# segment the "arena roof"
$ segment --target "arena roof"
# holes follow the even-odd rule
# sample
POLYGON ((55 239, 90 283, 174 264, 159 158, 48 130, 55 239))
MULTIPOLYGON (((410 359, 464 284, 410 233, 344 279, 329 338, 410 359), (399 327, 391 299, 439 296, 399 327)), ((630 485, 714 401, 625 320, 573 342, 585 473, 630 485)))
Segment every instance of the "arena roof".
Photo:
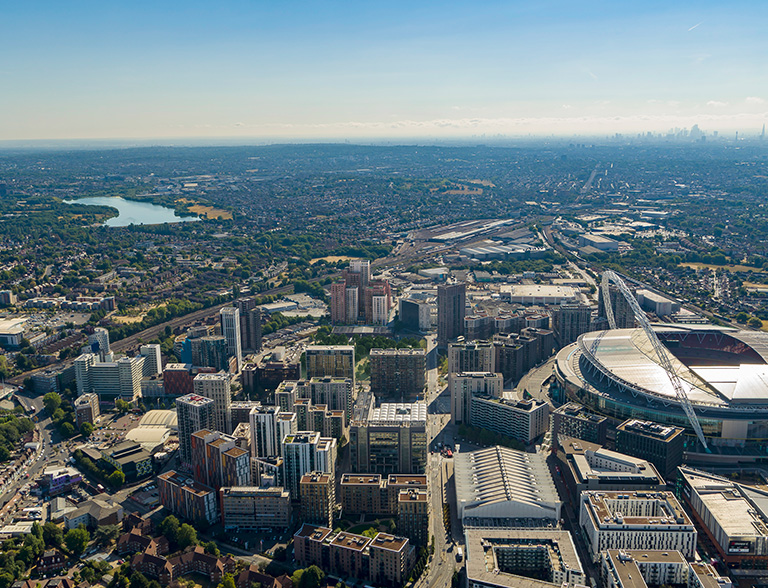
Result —
MULTIPOLYGON (((695 356, 698 347, 693 346, 688 349, 695 357, 688 357, 686 365, 668 351, 668 356, 683 385, 692 404, 726 407, 735 404, 768 404, 768 333, 718 329, 710 325, 706 329, 699 325, 687 326, 655 326, 657 333, 663 341, 665 336, 690 334, 700 339, 709 335, 719 340, 725 350, 736 346, 744 355, 743 363, 731 366, 706 355, 708 351, 720 352, 717 348, 708 349, 705 343, 701 343, 701 359, 695 356)), ((675 392, 668 375, 661 365, 645 332, 641 329, 618 329, 607 331, 591 332, 580 337, 578 344, 580 350, 594 366, 610 378, 645 393, 675 399, 675 392)))
POLYGON ((155 426, 162 427, 166 427, 172 429, 178 429, 178 419, 176 411, 170 410, 149 410, 141 419, 139 425, 143 427, 155 426))

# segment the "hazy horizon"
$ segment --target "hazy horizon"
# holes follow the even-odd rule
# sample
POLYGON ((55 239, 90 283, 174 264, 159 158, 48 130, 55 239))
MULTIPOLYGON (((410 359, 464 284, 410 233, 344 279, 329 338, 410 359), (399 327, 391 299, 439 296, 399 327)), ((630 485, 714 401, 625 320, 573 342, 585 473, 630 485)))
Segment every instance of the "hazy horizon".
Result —
POLYGON ((299 1, 279 4, 238 0, 222 5, 205 2, 136 2, 123 6, 89 0, 72 5, 46 1, 7 6, 0 26, 3 60, 0 64, 0 141, 197 141, 210 139, 272 142, 343 141, 478 140, 503 134, 509 138, 626 135, 698 126, 707 133, 757 135, 768 118, 768 78, 765 74, 767 5, 760 2, 644 2, 640 7, 593 0, 576 4, 559 1, 470 3, 465 1, 379 4, 299 1))

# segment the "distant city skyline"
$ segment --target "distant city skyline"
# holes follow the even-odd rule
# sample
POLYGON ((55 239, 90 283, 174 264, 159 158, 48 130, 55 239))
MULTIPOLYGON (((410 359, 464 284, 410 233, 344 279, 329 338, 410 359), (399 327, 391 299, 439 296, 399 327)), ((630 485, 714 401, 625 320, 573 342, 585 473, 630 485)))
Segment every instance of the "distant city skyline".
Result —
POLYGON ((234 1, 221 5, 210 2, 56 3, 45 1, 4 6, 0 32, 0 141, 93 139, 222 140, 350 140, 470 137, 632 134, 698 126, 705 132, 759 134, 768 117, 765 27, 768 5, 761 2, 643 2, 640 6, 606 2, 391 2, 387 3, 234 1))

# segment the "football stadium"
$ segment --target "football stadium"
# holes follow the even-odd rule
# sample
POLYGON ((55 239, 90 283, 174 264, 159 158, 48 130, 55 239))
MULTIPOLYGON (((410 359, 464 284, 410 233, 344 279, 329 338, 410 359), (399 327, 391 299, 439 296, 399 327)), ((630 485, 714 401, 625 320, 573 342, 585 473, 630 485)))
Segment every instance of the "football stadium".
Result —
POLYGON ((768 333, 707 325, 687 325, 663 324, 652 327, 669 361, 663 366, 647 332, 641 328, 619 329, 592 332, 581 335, 576 342, 563 348, 557 355, 555 373, 560 393, 605 416, 618 420, 635 418, 687 428, 686 452, 705 454, 702 444, 698 442, 691 422, 668 369, 670 365, 697 418, 708 446, 708 461, 754 461, 768 455, 768 333))

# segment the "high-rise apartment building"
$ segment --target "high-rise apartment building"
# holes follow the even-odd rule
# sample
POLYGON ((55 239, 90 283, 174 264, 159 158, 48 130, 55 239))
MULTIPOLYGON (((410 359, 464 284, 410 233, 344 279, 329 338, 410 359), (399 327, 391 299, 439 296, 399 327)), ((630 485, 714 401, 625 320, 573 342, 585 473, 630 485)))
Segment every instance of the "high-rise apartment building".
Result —
POLYGON ((195 338, 190 340, 190 355, 192 364, 197 367, 209 367, 221 371, 230 371, 230 364, 227 343, 225 337, 209 335, 195 338))
POLYGON ((327 473, 315 471, 304 474, 300 481, 301 518, 302 522, 307 522, 331 527, 332 523, 335 504, 335 480, 327 473))
POLYGON ((161 348, 159 344, 147 344, 140 346, 140 355, 145 358, 143 366, 143 377, 149 377, 156 376, 162 373, 162 363, 161 348))
POLYGON ((78 394, 94 393, 98 395, 100 402, 114 403, 117 398, 128 402, 133 402, 141 396, 141 380, 145 358, 141 356, 129 358, 123 357, 116 361, 101 362, 96 354, 84 354, 75 359, 75 372, 78 394))
POLYGON ((354 346, 350 345, 327 346, 319 345, 311 345, 306 347, 305 354, 307 374, 307 378, 322 377, 332 377, 347 378, 351 379, 354 385, 355 357, 354 346))
POLYGON ((466 308, 466 286, 463 282, 454 284, 442 284, 437 286, 438 302, 438 345, 443 348, 447 347, 448 342, 463 334, 466 308))
POLYGON ((193 433, 190 438, 191 450, 191 463, 193 476, 196 481, 216 489, 226 486, 249 486, 251 482, 251 472, 249 456, 245 450, 238 446, 238 441, 235 437, 216 431, 202 429, 193 433))
POLYGON ((683 463, 683 457, 685 432, 683 428, 634 419, 629 419, 616 427, 616 451, 630 455, 646 459, 652 463, 667 480, 675 480, 677 467, 683 463))
POLYGON ((469 424, 471 420, 471 414, 472 398, 476 395, 494 398, 501 398, 503 394, 503 378, 501 374, 488 372, 461 372, 449 374, 449 386, 451 401, 451 410, 452 424, 469 424))
POLYGON ((193 379, 194 393, 214 400, 214 424, 213 429, 227 433, 231 433, 232 429, 231 412, 231 386, 230 375, 224 372, 216 373, 200 373, 193 379))
POLYGON ((422 398, 426 384, 426 351, 422 349, 371 349, 369 358, 371 373, 371 391, 377 398, 384 397, 395 399, 401 402, 415 401, 422 398))
POLYGON ((107 361, 111 352, 109 334, 108 330, 102 327, 96 327, 88 337, 88 341, 90 345, 92 352, 99 356, 100 361, 107 361))
POLYGON ((160 503, 173 513, 196 524, 212 525, 217 523, 219 519, 216 492, 211 488, 175 471, 172 470, 157 476, 160 503))
POLYGON ((236 357, 237 364, 236 371, 240 371, 243 365, 242 348, 240 325, 240 313, 238 309, 234 307, 225 307, 220 310, 220 319, 222 335, 226 339, 228 357, 236 357))
POLYGON ((398 493, 397 502, 397 530, 398 534, 409 538, 414 544, 427 546, 429 538, 429 502, 427 490, 403 489, 398 493))
POLYGON ((253 458, 263 458, 282 455, 280 428, 278 424, 278 417, 280 413, 280 408, 276 406, 269 406, 259 405, 251 409, 249 416, 250 421, 251 439, 251 452, 253 458))
POLYGON ((214 400, 200 395, 191 394, 176 399, 177 418, 178 422, 179 452, 181 463, 191 464, 191 437, 194 432, 204 429, 209 430, 214 429, 214 418, 215 404, 214 400))
POLYGON ((242 350, 246 352, 256 353, 261 350, 262 342, 262 314, 255 298, 242 298, 234 301, 240 315, 240 330, 242 350))
POLYGON ((392 305, 392 296, 390 286, 387 280, 371 280, 370 262, 366 260, 355 260, 350 263, 350 267, 342 272, 343 281, 331 284, 331 301, 330 305, 331 319, 334 324, 355 324, 360 323, 386 325, 389 319, 389 311, 392 305))
POLYGON ((357 421, 353 420, 350 426, 351 467, 353 471, 387 474, 392 473, 424 473, 427 459, 427 405, 421 401, 416 403, 384 403, 378 408, 371 408, 366 420, 357 421))
POLYGON ((306 431, 300 431, 292 435, 287 436, 283 441, 283 462, 285 487, 290 493, 293 500, 300 500, 300 481, 306 473, 315 471, 329 474, 335 480, 336 439, 322 438, 318 432, 306 431))
MULTIPOLYGON (((609 286, 610 299, 617 328, 621 329, 626 328, 634 328, 636 324, 634 313, 630 305, 615 285, 611 284, 609 286)), ((603 295, 598 296, 598 309, 597 320, 594 327, 598 329, 609 329, 603 295)))
POLYGON ((474 341, 468 342, 460 340, 457 342, 449 343, 448 348, 448 373, 471 372, 495 372, 495 351, 492 342, 474 341))
POLYGON ((559 438, 567 437, 601 445, 605 445, 607 439, 608 421, 606 417, 592 413, 585 407, 573 402, 559 407, 550 416, 553 448, 557 449, 560 445, 559 438))
POLYGON ((591 330, 591 307, 584 305, 569 305, 556 306, 551 309, 552 317, 552 328, 556 342, 559 347, 563 347, 577 340, 578 336, 591 330))

